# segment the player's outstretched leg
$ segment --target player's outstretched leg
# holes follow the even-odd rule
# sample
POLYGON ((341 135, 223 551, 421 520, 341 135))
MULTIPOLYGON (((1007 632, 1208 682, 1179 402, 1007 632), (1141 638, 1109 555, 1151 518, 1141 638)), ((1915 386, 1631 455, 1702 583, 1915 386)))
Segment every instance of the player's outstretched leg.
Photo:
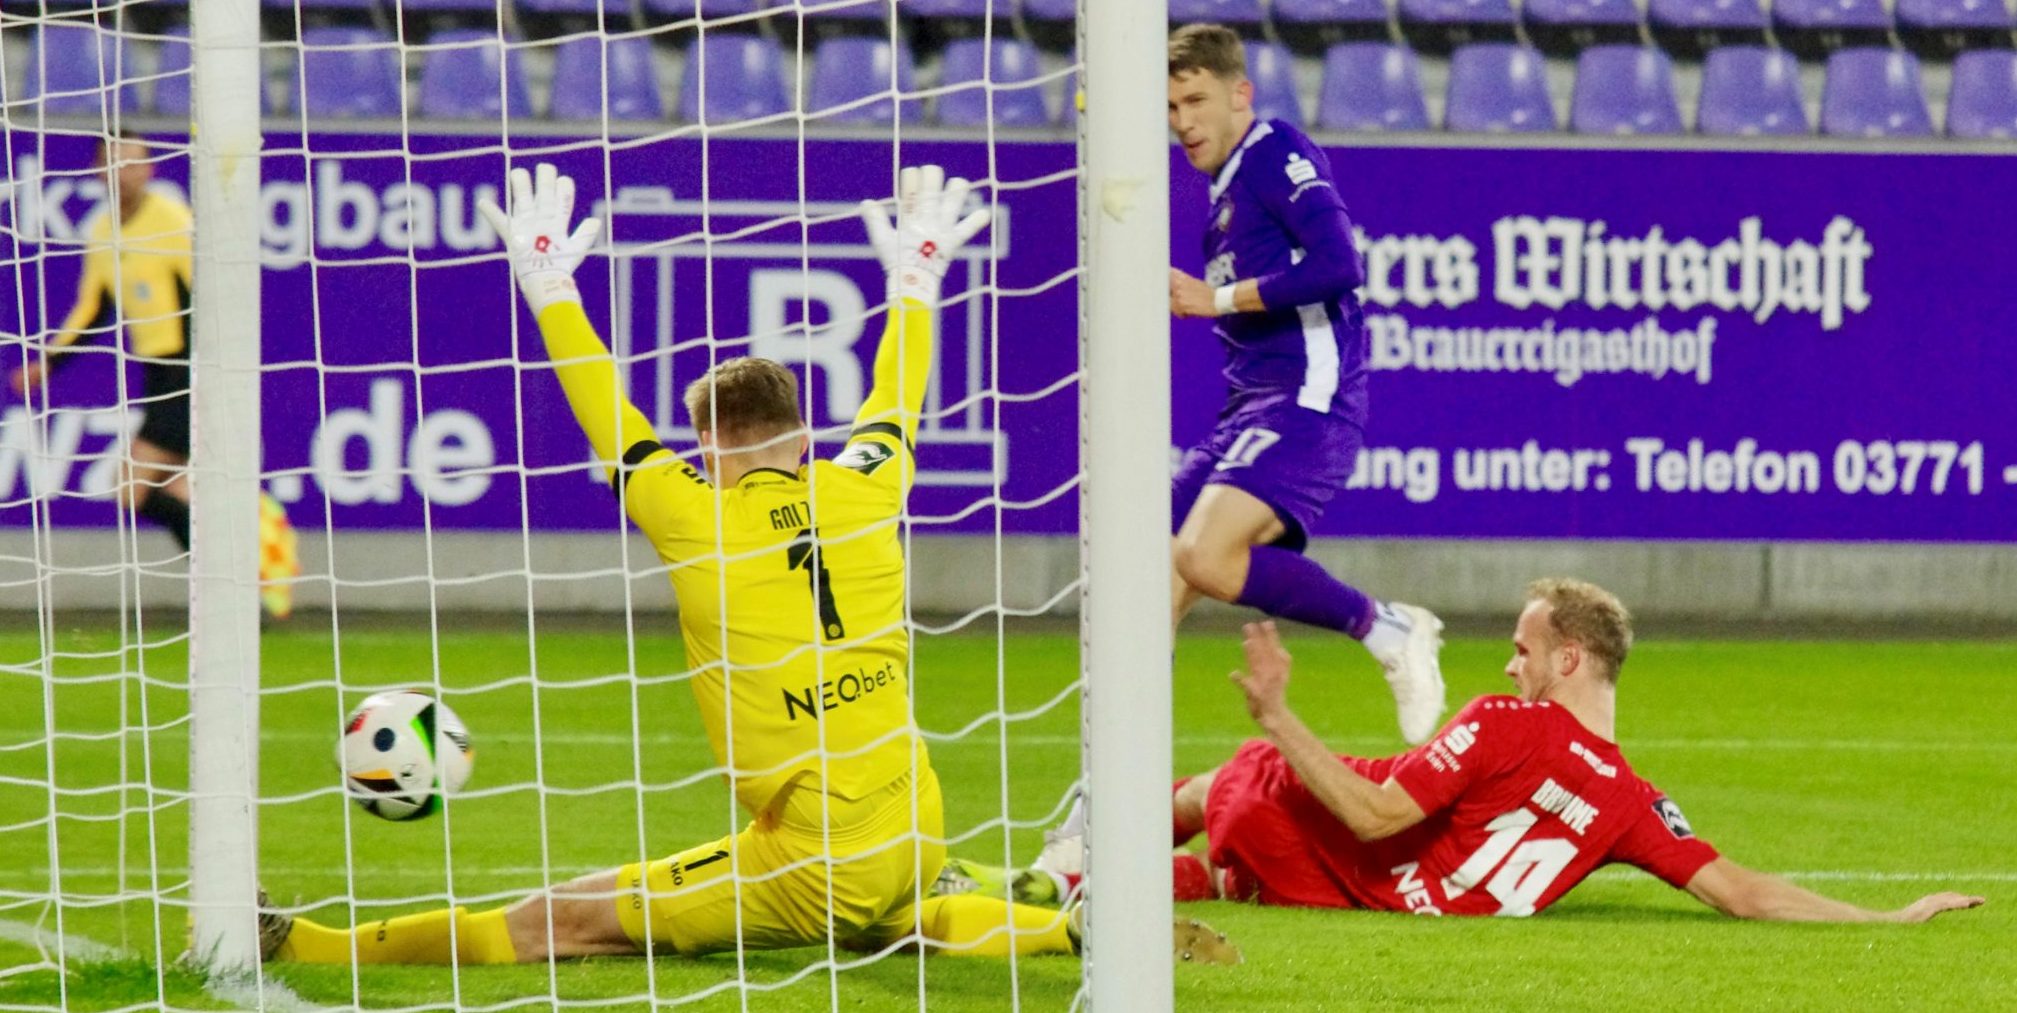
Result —
POLYGON ((1202 594, 1285 618, 1346 633, 1363 643, 1379 664, 1394 695, 1403 737, 1415 745, 1433 736, 1444 708, 1444 688, 1439 665, 1442 623, 1425 608, 1397 603, 1382 603, 1329 574, 1321 565, 1296 551, 1273 545, 1288 529, 1273 507, 1240 487, 1222 483, 1206 485, 1186 517, 1176 539, 1175 562, 1179 577, 1202 594))
POLYGON ((612 871, 587 875, 546 893, 535 894, 509 907, 473 913, 460 906, 366 923, 353 928, 336 928, 269 910, 262 892, 260 925, 263 960, 340 964, 502 964, 543 961, 552 956, 565 958, 638 953, 637 947, 624 931, 618 916, 618 872, 612 871))

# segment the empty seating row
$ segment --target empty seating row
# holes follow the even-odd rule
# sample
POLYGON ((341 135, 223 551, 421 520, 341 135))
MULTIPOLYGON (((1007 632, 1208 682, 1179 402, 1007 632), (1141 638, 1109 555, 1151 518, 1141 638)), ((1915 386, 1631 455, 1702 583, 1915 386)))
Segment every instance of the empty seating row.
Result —
MULTIPOLYGON (((18 95, 4 95, 10 101, 38 100, 49 115, 99 115, 106 96, 116 91, 123 110, 185 116, 189 110, 189 47, 182 29, 162 42, 155 66, 143 68, 134 46, 120 45, 112 34, 79 25, 43 25, 32 46, 18 95), (152 102, 144 101, 142 82, 152 82, 152 102)), ((369 28, 324 27, 306 30, 286 101, 316 118, 398 117, 405 105, 406 82, 402 52, 385 34, 369 28)), ((945 125, 1017 127, 1052 123, 1052 81, 1046 81, 1036 51, 1026 43, 1005 39, 955 41, 943 56, 935 115, 945 125)), ((548 117, 567 120, 643 120, 665 119, 655 48, 646 38, 576 36, 555 45, 548 117)), ((714 122, 725 123, 784 114, 794 110, 786 59, 777 42, 760 36, 715 32, 689 45, 675 109, 681 120, 714 122)), ((533 115, 531 92, 520 46, 503 47, 494 32, 459 30, 438 33, 423 48, 416 115, 435 118, 487 119, 533 115)), ((829 123, 888 123, 895 115, 891 91, 917 92, 916 72, 907 47, 876 38, 842 37, 819 44, 811 63, 805 107, 829 123)), ((906 120, 923 119, 923 100, 903 101, 906 120)))
MULTIPOLYGON (((1581 53, 1570 105, 1570 130, 1600 134, 1677 134, 1687 129, 1677 100, 1671 59, 1660 50, 1637 46, 1597 46, 1581 53)), ((1798 135, 1812 132, 1801 89, 1798 63, 1786 52, 1760 46, 1727 46, 1709 52, 1702 75, 1696 128, 1714 136, 1798 135)), ((1875 47, 1844 49, 1830 56, 1821 103, 1821 132, 1840 137, 1912 137, 1936 133, 1921 87, 1918 63, 1910 53, 1875 47)), ((1559 130, 1539 51, 1510 43, 1479 43, 1459 48, 1451 58, 1444 126, 1462 132, 1529 132, 1559 130)), ((1342 43, 1329 50, 1316 120, 1320 127, 1345 130, 1419 130, 1431 127, 1413 52, 1383 43, 1342 43)), ((1948 107, 1948 133, 1963 138, 2017 138, 2017 51, 1977 49, 1957 57, 1948 107)))
MULTIPOLYGON (((1405 47, 1379 42, 1346 42, 1328 48, 1313 117, 1306 117, 1290 53, 1277 43, 1248 42, 1248 61, 1259 115, 1334 130, 1434 130, 1416 56, 1405 47)), ((43 27, 29 60, 21 100, 40 98, 48 113, 93 115, 115 87, 127 112, 144 108, 136 79, 152 79, 152 111, 177 116, 188 112, 188 43, 172 37, 160 49, 158 65, 141 73, 135 55, 108 34, 74 24, 43 27)), ((1054 123, 1053 106, 1068 108, 1054 74, 1047 79, 1035 49, 1012 38, 955 41, 941 63, 933 115, 949 126, 1027 127, 1054 123)), ((373 29, 330 27, 307 30, 286 101, 314 118, 399 117, 408 106, 402 49, 373 29)), ((716 32, 695 40, 687 49, 674 114, 687 122, 730 123, 790 114, 795 108, 785 56, 777 42, 761 36, 716 32)), ((664 120, 657 52, 646 38, 577 36, 550 47, 554 57, 547 117, 562 120, 664 120)), ((1811 134, 1797 62, 1786 51, 1757 46, 1726 46, 1710 51, 1703 67, 1696 129, 1713 136, 1811 134)), ((1582 51, 1570 103, 1569 130, 1604 134, 1685 132, 1671 60, 1661 49, 1603 44, 1582 51)), ((1538 49, 1495 41, 1459 47, 1451 59, 1442 127, 1467 132, 1560 130, 1538 49)), ((463 30, 437 34, 423 51, 416 115, 454 120, 534 115, 522 48, 502 46, 494 33, 463 30)), ((1884 48, 1850 48, 1830 56, 1821 103, 1820 130, 1832 136, 1920 136, 1935 133, 1912 54, 1884 48)), ((819 44, 810 69, 805 107, 829 123, 889 123, 896 115, 895 93, 917 94, 919 76, 906 46, 870 37, 839 37, 819 44)), ((1956 57, 1946 131, 1967 138, 2017 137, 2017 51, 1973 49, 1956 57)), ((905 121, 924 119, 923 99, 902 99, 905 121)))

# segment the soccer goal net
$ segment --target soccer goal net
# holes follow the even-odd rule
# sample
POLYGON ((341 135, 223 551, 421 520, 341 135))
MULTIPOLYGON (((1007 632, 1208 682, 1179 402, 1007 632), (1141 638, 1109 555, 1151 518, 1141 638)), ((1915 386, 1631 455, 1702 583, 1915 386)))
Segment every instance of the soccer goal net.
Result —
POLYGON ((0 12, 0 257, 0 1004, 8 1008, 836 1008, 1168 1008, 1171 984, 1165 820, 1168 760, 1166 142, 1159 116, 1165 4, 1013 0, 10 0, 0 12), (554 342, 552 320, 526 311, 485 203, 518 213, 509 174, 545 163, 573 182, 573 215, 603 228, 573 279, 600 350, 554 342), (1026 866, 1080 791, 1091 799, 1084 909, 945 932, 927 913, 941 853, 992 866, 1026 866), (902 169, 928 164, 967 181, 989 224, 951 257, 924 336, 893 295, 858 205, 896 217, 902 169), (725 455, 723 363, 748 356, 785 366, 803 422, 760 450, 836 462, 835 470, 746 467, 725 455), (852 773, 889 744, 910 742, 889 819, 852 773), (863 404, 922 362, 922 401, 869 420, 863 404), (634 491, 652 467, 700 490, 677 524, 664 496, 634 491), (843 595, 883 544, 885 609, 843 595), (864 738, 850 722, 880 692, 897 697, 896 723, 864 738), (574 891, 533 920, 470 921, 556 890, 574 891), (537 960, 538 946, 617 952, 639 939, 648 958, 537 960), (598 451, 627 399, 650 439, 598 451), (894 491, 881 519, 860 520, 850 481, 894 491), (561 379, 583 374, 616 398, 571 403, 561 379), (796 851, 737 833, 809 825, 796 851), (708 376, 709 417, 694 418, 687 388, 708 376), (636 864, 645 882, 581 880, 636 864), (895 870, 871 889, 849 865, 895 870), (1066 953, 1030 942, 1065 926, 1066 953), (814 728, 809 754, 776 746, 814 728))

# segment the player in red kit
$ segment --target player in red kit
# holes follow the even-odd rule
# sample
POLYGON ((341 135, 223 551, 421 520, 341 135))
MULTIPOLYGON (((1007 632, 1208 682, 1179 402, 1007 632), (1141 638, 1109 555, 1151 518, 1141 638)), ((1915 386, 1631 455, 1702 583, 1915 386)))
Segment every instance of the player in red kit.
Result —
MULTIPOLYGON (((1983 903, 1982 897, 1936 893, 1895 911, 1873 911, 1825 897, 1731 861, 1695 835, 1675 802, 1634 773, 1615 742, 1616 681, 1631 644, 1630 616, 1613 595, 1586 582, 1550 578, 1530 585, 1506 671, 1519 694, 1474 699, 1427 744, 1393 758, 1369 759, 1334 755, 1285 704, 1291 661, 1271 622, 1246 626, 1246 672, 1235 674, 1252 716, 1268 738, 1247 742, 1218 770, 1177 782, 1173 799, 1173 838, 1179 846, 1203 831, 1211 842, 1207 856, 1180 853, 1174 858, 1178 900, 1229 898, 1283 906, 1332 907, 1458 915, 1531 915, 1545 908, 1601 866, 1619 862, 1641 868, 1727 915, 1770 920, 1915 922, 1983 903)), ((1020 900, 1076 885, 1031 869, 1005 877, 1020 900)), ((963 862, 959 873, 985 887, 991 877, 963 862)))

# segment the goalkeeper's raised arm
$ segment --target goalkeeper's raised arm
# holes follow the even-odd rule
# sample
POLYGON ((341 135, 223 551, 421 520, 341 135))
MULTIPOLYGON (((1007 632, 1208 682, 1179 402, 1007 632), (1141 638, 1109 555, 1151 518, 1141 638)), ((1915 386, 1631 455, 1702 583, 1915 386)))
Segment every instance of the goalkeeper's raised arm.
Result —
POLYGON ((961 216, 971 188, 961 177, 947 181, 938 165, 902 169, 899 180, 897 224, 892 225, 878 201, 862 201, 861 214, 871 242, 886 273, 889 311, 875 359, 872 390, 856 416, 853 438, 880 432, 900 436, 906 446, 914 441, 935 355, 935 316, 941 285, 954 254, 986 225, 990 215, 983 209, 961 216))
MULTIPOLYGON (((575 187, 572 180, 544 162, 533 172, 514 168, 510 180, 510 213, 485 200, 479 208, 503 240, 514 277, 535 318, 574 416, 613 480, 664 450, 645 416, 625 398, 610 353, 585 314, 573 274, 601 235, 601 221, 586 218, 571 230, 575 187)), ((988 223, 986 209, 961 216, 971 186, 964 179, 947 180, 936 165, 901 170, 897 222, 892 223, 878 201, 863 201, 862 216, 887 278, 888 314, 875 360, 873 389, 856 416, 849 454, 858 440, 881 436, 902 447, 914 441, 935 355, 934 317, 943 277, 956 251, 988 223)), ((770 458, 790 457, 794 469, 807 444, 800 421, 798 438, 766 433, 750 447, 720 443, 712 387, 705 377, 688 392, 711 478, 729 486, 746 470, 783 464, 770 458), (729 453, 741 460, 725 471, 719 458, 729 453)), ((707 484, 697 473, 690 473, 688 486, 707 484)), ((750 360, 781 373, 782 367, 763 360, 750 360)))

